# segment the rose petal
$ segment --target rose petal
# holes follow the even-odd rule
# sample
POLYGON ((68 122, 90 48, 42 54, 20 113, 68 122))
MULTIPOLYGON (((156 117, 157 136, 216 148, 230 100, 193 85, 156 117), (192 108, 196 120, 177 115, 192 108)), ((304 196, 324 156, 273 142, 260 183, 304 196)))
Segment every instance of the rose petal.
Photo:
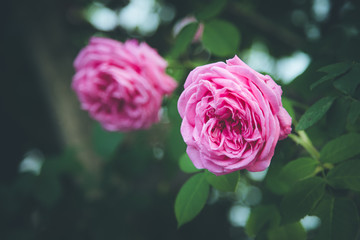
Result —
POLYGON ((184 140, 188 145, 187 151, 195 166, 207 169, 217 175, 221 175, 242 169, 247 169, 251 171, 261 171, 268 167, 275 150, 276 144, 279 139, 287 136, 291 130, 291 119, 281 103, 281 88, 267 75, 265 76, 253 70, 236 56, 232 59, 228 59, 226 64, 219 62, 198 67, 191 71, 184 85, 184 90, 179 99, 178 106, 180 115, 183 119, 181 130, 184 140))

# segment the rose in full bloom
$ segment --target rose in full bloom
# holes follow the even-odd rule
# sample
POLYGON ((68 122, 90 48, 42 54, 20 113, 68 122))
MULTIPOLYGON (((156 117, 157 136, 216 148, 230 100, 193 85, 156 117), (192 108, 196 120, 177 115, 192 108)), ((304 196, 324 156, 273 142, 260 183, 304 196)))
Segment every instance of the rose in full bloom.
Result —
POLYGON ((171 93, 176 87, 176 82, 169 76, 165 72, 167 65, 166 61, 152 48, 143 42, 139 43, 135 40, 129 40, 123 43, 110 39, 97 37, 93 37, 85 48, 81 50, 74 62, 76 73, 73 78, 72 87, 76 93, 81 103, 82 109, 87 110, 92 118, 100 122, 105 129, 111 131, 125 131, 148 128, 154 123, 159 121, 159 112, 161 105, 163 96, 171 93))
POLYGON ((236 56, 226 62, 219 62, 198 67, 189 73, 184 86, 184 90, 178 101, 178 108, 180 115, 183 119, 181 127, 182 136, 187 145, 187 153, 195 166, 200 169, 207 169, 218 176, 242 169, 246 169, 250 171, 262 171, 268 167, 273 156, 275 147, 279 139, 284 139, 291 131, 291 118, 282 105, 281 101, 282 89, 275 83, 270 76, 261 74, 252 69, 236 56))

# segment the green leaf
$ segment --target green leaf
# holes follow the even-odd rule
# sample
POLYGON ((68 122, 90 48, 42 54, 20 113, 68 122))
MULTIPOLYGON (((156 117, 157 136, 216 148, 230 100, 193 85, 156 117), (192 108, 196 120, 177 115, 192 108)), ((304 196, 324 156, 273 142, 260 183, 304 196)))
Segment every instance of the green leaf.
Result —
POLYGON ((245 231, 249 237, 254 237, 265 230, 263 229, 277 227, 280 223, 281 216, 280 215, 276 207, 272 205, 259 205, 261 206, 254 207, 251 211, 251 213, 247 221, 245 228, 245 231))
POLYGON ((268 240, 305 240, 307 239, 307 235, 305 230, 299 222, 289 224, 275 228, 269 230, 267 236, 268 236, 268 240))
POLYGON ((333 163, 337 163, 345 160, 355 156, 360 153, 360 149, 359 145, 360 141, 360 134, 352 133, 348 133, 350 134, 343 135, 329 142, 321 149, 320 154, 320 161, 325 162, 333 163))
POLYGON ((316 205, 323 195, 325 191, 325 183, 322 178, 317 177, 313 177, 301 181, 296 183, 292 189, 285 195, 281 203, 281 211, 283 218, 283 223, 289 223, 293 222, 298 221, 310 212, 316 205))
POLYGON ((345 62, 339 62, 341 63, 337 63, 329 65, 328 65, 319 69, 318 71, 327 73, 327 75, 326 75, 319 80, 312 84, 310 87, 311 91, 313 89, 322 83, 335 78, 343 74, 348 71, 351 67, 351 63, 345 62))
POLYGON ((352 64, 349 62, 341 62, 333 64, 332 64, 322 67, 317 71, 322 72, 330 74, 337 74, 337 76, 338 76, 345 72, 350 68, 352 64))
POLYGON ((82 166, 76 157, 75 152, 71 150, 65 150, 61 155, 50 158, 45 160, 42 166, 41 170, 40 175, 44 175, 57 176, 63 174, 76 174, 83 169, 82 166))
POLYGON ((342 98, 337 98, 328 112, 326 118, 326 122, 328 127, 327 134, 328 135, 330 139, 339 136, 345 132, 346 122, 346 117, 348 113, 350 106, 350 102, 348 99, 342 98))
POLYGON ((200 169, 198 169, 194 166, 192 162, 188 156, 187 153, 184 153, 180 158, 179 162, 179 166, 182 171, 186 173, 192 173, 200 171, 200 169))
POLYGON ((304 130, 308 128, 320 120, 325 114, 328 111, 332 104, 335 99, 334 97, 324 97, 311 106, 304 114, 300 119, 298 125, 296 126, 296 130, 304 130))
POLYGON ((203 34, 202 41, 204 45, 209 51, 215 55, 222 57, 233 55, 235 55, 238 50, 238 48, 240 41, 240 34, 237 28, 232 23, 222 20, 213 20, 204 24, 204 30, 203 34))
POLYGON ((288 99, 284 97, 282 97, 282 102, 283 106, 292 118, 294 120, 296 119, 295 112, 293 108, 291 100, 288 99))
POLYGON ((206 180, 206 175, 203 173, 198 173, 190 178, 182 187, 179 192, 176 198, 175 203, 175 213, 178 224, 178 228, 184 224, 190 221, 200 213, 205 204, 208 197, 209 191, 209 185, 206 180))
POLYGON ((35 181, 33 193, 33 197, 43 205, 49 207, 51 207, 55 205, 61 196, 62 192, 62 188, 60 180, 60 175, 65 174, 78 174, 82 170, 82 166, 80 164, 77 160, 74 152, 70 150, 66 150, 60 155, 50 159, 45 160, 41 170, 40 175, 36 177, 35 181))
POLYGON ((279 178, 279 174, 283 166, 283 164, 281 164, 278 162, 273 162, 270 166, 265 178, 265 183, 267 188, 272 192, 278 195, 282 195, 288 192, 289 188, 289 185, 284 181, 279 178))
POLYGON ((351 124, 355 124, 355 123, 357 120, 360 114, 360 101, 353 101, 350 106, 349 112, 347 117, 347 121, 351 124))
POLYGON ((234 192, 238 183, 239 179, 240 176, 239 171, 234 171, 236 172, 230 173, 225 175, 217 176, 212 173, 208 172, 206 172, 206 178, 209 184, 213 186, 215 188, 221 191, 226 192, 234 192))
POLYGON ((320 240, 326 240, 351 239, 355 240, 358 231, 359 221, 358 211, 354 203, 350 199, 342 198, 335 198, 326 194, 314 211, 314 214, 318 216, 321 220, 321 224, 318 230, 318 234, 315 239, 320 240))
POLYGON ((96 123, 93 129, 93 137, 92 135, 93 144, 95 151, 101 156, 106 158, 111 157, 114 152, 121 142, 125 136, 121 133, 115 132, 110 132, 103 129, 100 124, 96 123))
POLYGON ((40 175, 37 180, 36 186, 34 190, 34 198, 39 201, 42 205, 49 207, 50 207, 54 206, 57 202, 61 195, 62 191, 61 185, 59 180, 56 176, 45 174, 47 175, 40 175))
POLYGON ((186 145, 179 130, 181 126, 182 119, 179 114, 177 110, 177 106, 178 98, 174 96, 172 96, 169 100, 168 105, 167 103, 168 111, 168 116, 172 126, 165 140, 165 144, 164 148, 166 149, 172 159, 180 159, 180 158, 184 153, 186 149, 186 145))
POLYGON ((335 188, 339 188, 348 189, 356 191, 360 191, 360 159, 351 159, 353 160, 346 161, 330 170, 328 174, 327 179, 330 185, 335 188))
POLYGON ((18 175, 15 182, 14 183, 13 187, 13 191, 20 195, 22 197, 30 195, 34 190, 37 186, 38 176, 35 175, 31 173, 25 173, 18 175))
POLYGON ((300 158, 290 162, 283 167, 278 176, 279 179, 284 182, 288 187, 289 191, 296 182, 312 176, 313 175, 318 164, 318 162, 312 158, 300 158))
POLYGON ((360 83, 360 64, 357 64, 352 67, 349 72, 343 75, 336 80, 335 80, 333 84, 335 88, 339 89, 341 91, 346 94, 352 95, 355 91, 357 87, 360 83))
POLYGON ((170 57, 172 58, 176 58, 186 51, 187 47, 189 46, 193 39, 195 35, 199 25, 200 24, 196 22, 192 22, 184 27, 180 32, 176 38, 175 43, 170 53, 170 57))
POLYGON ((175 79, 176 81, 181 82, 185 79, 185 77, 186 73, 187 75, 186 68, 179 63, 176 59, 171 58, 168 56, 165 60, 167 61, 168 65, 168 66, 166 69, 166 73, 175 79))
POLYGON ((212 18, 219 14, 225 7, 227 3, 227 0, 212 0, 210 3, 207 1, 205 6, 199 11, 196 14, 195 12, 195 17, 199 20, 204 20, 212 18))

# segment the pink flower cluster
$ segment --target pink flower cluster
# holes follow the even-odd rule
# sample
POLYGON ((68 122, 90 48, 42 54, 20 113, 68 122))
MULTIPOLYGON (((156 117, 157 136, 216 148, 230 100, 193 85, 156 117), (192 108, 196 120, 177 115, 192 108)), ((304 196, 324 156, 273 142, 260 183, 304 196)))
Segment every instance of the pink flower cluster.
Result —
POLYGON ((182 136, 187 145, 187 152, 194 165, 200 169, 204 168, 217 175, 221 175, 242 169, 246 169, 250 171, 261 171, 267 169, 274 154, 275 147, 279 139, 286 138, 291 131, 291 118, 282 105, 281 101, 282 89, 267 75, 263 75, 254 71, 236 56, 226 62, 219 62, 198 67, 189 74, 184 85, 185 89, 178 100, 178 108, 180 115, 183 119, 181 127, 182 136))
POLYGON ((85 48, 79 53, 74 62, 76 73, 73 78, 72 87, 80 100, 82 109, 87 110, 92 118, 100 122, 104 128, 110 131, 125 131, 148 128, 154 123, 159 121, 159 112, 161 105, 163 96, 171 93, 177 86, 176 82, 169 76, 165 72, 167 65, 166 61, 153 49, 143 42, 139 43, 135 40, 129 40, 123 43, 110 39, 97 37, 93 37, 85 48))

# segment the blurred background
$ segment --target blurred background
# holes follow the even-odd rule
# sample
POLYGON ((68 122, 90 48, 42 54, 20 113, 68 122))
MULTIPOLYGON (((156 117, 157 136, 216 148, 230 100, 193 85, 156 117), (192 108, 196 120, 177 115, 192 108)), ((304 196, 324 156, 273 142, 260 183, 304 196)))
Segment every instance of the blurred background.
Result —
MULTIPOLYGON (((105 0, 101 1, 79 0, 39 0, 35 1, 17 0, 1 2, 0 11, 1 36, 0 41, 1 64, 0 111, 1 154, 0 181, 0 239, 247 239, 243 227, 249 214, 249 207, 261 201, 260 181, 266 173, 249 176, 253 184, 247 185, 242 196, 225 194, 213 190, 206 209, 191 223, 177 229, 173 208, 173 204, 179 188, 189 176, 178 170, 178 159, 186 149, 179 132, 180 120, 176 107, 176 102, 187 74, 195 64, 226 60, 211 54, 199 43, 193 43, 186 54, 170 63, 169 71, 179 83, 178 90, 164 103, 164 120, 149 130, 124 134, 105 132, 83 112, 70 85, 74 72, 72 61, 91 36, 106 36, 122 41, 132 37, 145 41, 163 56, 167 57, 175 42, 174 27, 181 19, 194 14, 208 5, 208 1, 202 0, 105 0)), ((282 84, 287 97, 297 100, 302 104, 309 104, 318 99, 324 89, 320 87, 309 93, 308 86, 322 75, 315 71, 325 65, 345 60, 360 61, 359 29, 360 21, 359 1, 341 0, 228 0, 218 17, 233 23, 241 34, 238 55, 254 69, 268 73, 282 84)), ((276 157, 283 158, 294 153, 290 150, 276 157)), ((285 145, 290 144, 287 140, 279 143, 285 145)), ((317 224, 312 222, 309 230, 317 224)))

